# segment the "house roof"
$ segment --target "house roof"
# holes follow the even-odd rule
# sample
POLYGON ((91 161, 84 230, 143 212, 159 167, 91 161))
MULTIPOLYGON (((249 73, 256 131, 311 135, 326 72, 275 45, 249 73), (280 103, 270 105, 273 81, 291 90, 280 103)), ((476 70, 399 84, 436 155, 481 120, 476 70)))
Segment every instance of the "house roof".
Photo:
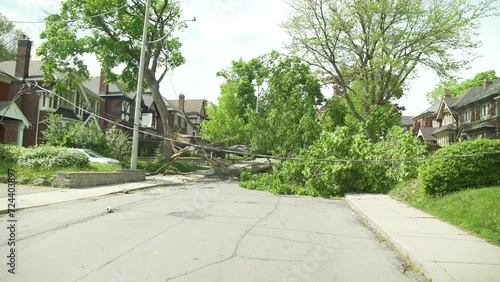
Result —
POLYGON ((418 134, 418 136, 423 138, 424 141, 436 141, 437 139, 432 135, 434 132, 435 128, 420 128, 418 134))
POLYGON ((72 119, 75 120, 79 120, 79 118, 78 118, 73 110, 66 109, 62 107, 60 107, 56 110, 55 114, 60 115, 64 118, 72 119))
MULTIPOLYGON (((44 73, 41 69, 42 61, 36 60, 31 60, 29 64, 29 69, 28 80, 43 80, 44 74, 44 73)), ((20 78, 15 76, 15 73, 16 61, 3 61, 5 62, 0 62, 0 71, 2 71, 8 74, 13 77, 20 78)), ((55 78, 61 78, 65 76, 61 73, 54 73, 55 78)))
POLYGON ((99 94, 100 90, 100 77, 97 77, 90 80, 83 82, 83 86, 88 89, 92 92, 99 96, 124 96, 129 98, 132 99, 135 97, 135 94, 129 93, 123 93, 123 86, 118 82, 113 83, 108 85, 109 90, 107 94, 99 94))
POLYGON ((414 117, 410 116, 401 116, 401 122, 400 120, 401 125, 406 126, 412 125, 412 118, 414 117))
POLYGON ((454 108, 459 108, 469 104, 474 100, 481 96, 481 93, 484 91, 483 87, 479 86, 475 86, 470 88, 465 92, 458 97, 458 101, 455 103, 454 108))
POLYGON ((0 82, 10 83, 15 82, 19 82, 22 81, 9 74, 1 70, 0 71, 0 82))
POLYGON ((15 102, 9 101, 0 101, 0 116, 8 118, 22 121, 25 127, 29 127, 29 122, 24 115, 15 102))
POLYGON ((449 124, 451 125, 442 126, 439 128, 434 128, 434 132, 433 130, 432 135, 436 135, 435 134, 447 131, 456 131, 457 129, 455 125, 449 124))
MULTIPOLYGON (((193 113, 201 114, 205 100, 203 99, 186 99, 184 103, 184 111, 186 114, 193 113)), ((177 108, 179 108, 179 100, 168 100, 168 104, 169 103, 177 108)))
POLYGON ((478 124, 478 125, 473 128, 467 129, 463 131, 465 132, 470 132, 486 128, 496 128, 496 125, 494 124, 490 121, 485 121, 478 124))
POLYGON ((417 120, 419 118, 428 114, 432 114, 436 113, 439 109, 441 102, 440 100, 439 102, 437 102, 427 109, 411 119, 413 120, 417 120))
POLYGON ((500 95, 500 80, 498 80, 485 89, 481 86, 477 86, 473 87, 466 92, 460 96, 459 101, 455 104, 455 108, 460 108, 479 101, 490 98, 494 98, 496 96, 500 95))

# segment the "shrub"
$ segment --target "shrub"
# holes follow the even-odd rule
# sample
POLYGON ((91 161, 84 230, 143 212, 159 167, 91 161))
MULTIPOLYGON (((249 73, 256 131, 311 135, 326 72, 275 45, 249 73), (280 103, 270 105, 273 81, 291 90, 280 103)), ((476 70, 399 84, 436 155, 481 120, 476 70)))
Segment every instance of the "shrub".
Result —
POLYGON ((21 154, 24 150, 24 148, 20 146, 16 146, 3 144, 0 144, 0 160, 2 160, 8 163, 15 163, 21 154))
POLYGON ((295 160, 285 161, 274 169, 272 174, 252 176, 242 173, 240 185, 250 189, 266 190, 278 193, 328 197, 333 196, 342 196, 346 193, 380 193, 388 191, 390 187, 399 181, 416 177, 418 162, 360 162, 359 160, 399 159, 421 157, 425 154, 425 148, 413 136, 401 129, 395 127, 390 129, 385 140, 375 143, 371 142, 364 134, 357 134, 350 131, 348 127, 339 127, 333 132, 323 132, 318 140, 308 149, 303 151, 295 157, 313 159, 311 160, 295 160))
POLYGON ((84 169, 90 168, 88 157, 84 154, 80 152, 66 148, 49 146, 40 146, 38 147, 24 150, 17 161, 18 165, 31 168, 40 169, 66 168, 73 167, 84 169))
POLYGON ((128 134, 121 130, 115 126, 108 129, 105 134, 106 142, 108 154, 111 158, 122 160, 130 158, 131 152, 131 142, 128 134))
MULTIPOLYGON (((478 188, 491 185, 500 185, 500 154, 488 154, 471 157, 430 159, 424 162, 419 171, 419 178, 422 186, 426 193, 433 195, 439 195, 451 192, 472 188, 478 188)), ((446 156, 455 156, 482 153, 491 152, 500 152, 500 140, 496 139, 477 139, 473 141, 467 141, 458 143, 439 149, 433 156, 439 157, 446 156)))

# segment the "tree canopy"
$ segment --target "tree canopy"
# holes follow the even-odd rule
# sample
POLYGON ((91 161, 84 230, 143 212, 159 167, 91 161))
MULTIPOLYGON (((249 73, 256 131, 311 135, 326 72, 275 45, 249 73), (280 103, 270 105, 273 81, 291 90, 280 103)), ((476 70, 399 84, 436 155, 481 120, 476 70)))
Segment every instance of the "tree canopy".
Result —
POLYGON ((0 13, 0 62, 5 61, 11 60, 15 60, 16 54, 16 40, 22 32, 16 29, 13 23, 6 18, 5 16, 0 13))
MULTIPOLYGON (((86 54, 95 54, 105 73, 107 82, 121 81, 125 91, 130 91, 136 88, 142 41, 142 29, 144 21, 145 7, 143 1, 112 0, 108 1, 92 0, 67 0, 62 2, 60 13, 47 16, 45 30, 40 37, 45 40, 37 50, 37 54, 42 57, 42 68, 47 78, 52 77, 53 72, 74 73, 73 82, 89 79, 89 72, 82 56, 86 54), (114 69, 120 69, 120 73, 113 73, 114 69)), ((151 90, 155 104, 162 120, 164 132, 167 136, 171 136, 167 115, 168 111, 160 92, 159 85, 169 71, 185 62, 180 50, 181 42, 170 33, 174 28, 182 29, 186 27, 185 23, 180 24, 179 20, 181 13, 179 2, 170 0, 151 0, 147 40, 153 43, 147 43, 144 75, 145 85, 151 90)), ((166 146, 166 158, 170 155, 170 146, 166 146)))
POLYGON ((427 99, 431 104, 435 103, 439 101, 443 98, 444 94, 449 93, 453 97, 458 97, 469 89, 474 86, 482 86, 485 79, 489 79, 494 82, 500 78, 496 76, 496 73, 493 69, 488 71, 482 72, 477 74, 472 78, 466 79, 459 83, 456 79, 447 80, 440 82, 434 90, 426 94, 427 99))
POLYGON ((420 66, 432 69, 441 77, 449 77, 469 63, 472 51, 481 44, 475 40, 481 18, 494 14, 493 0, 446 0, 440 1, 408 0, 288 0, 293 14, 283 25, 293 40, 288 48, 323 73, 324 81, 337 87, 336 92, 345 99, 350 111, 355 118, 366 125, 367 133, 372 140, 383 134, 366 121, 373 113, 383 107, 387 111, 404 93, 406 82, 414 76, 416 68, 420 66), (355 104, 355 96, 360 104, 359 108, 355 104), (459 52, 462 56, 455 56, 459 52))
POLYGON ((239 144, 251 144, 254 151, 262 153, 270 153, 281 155, 297 151, 301 148, 310 144, 319 136, 320 128, 317 107, 324 102, 320 84, 308 65, 302 62, 300 58, 282 56, 275 52, 264 55, 246 62, 241 59, 232 63, 232 67, 219 72, 219 75, 225 77, 227 81, 221 86, 221 95, 218 101, 218 105, 212 104, 208 107, 209 120, 203 122, 201 136, 211 141, 224 143, 228 145, 239 144), (256 105, 258 99, 259 106, 258 111, 256 105))

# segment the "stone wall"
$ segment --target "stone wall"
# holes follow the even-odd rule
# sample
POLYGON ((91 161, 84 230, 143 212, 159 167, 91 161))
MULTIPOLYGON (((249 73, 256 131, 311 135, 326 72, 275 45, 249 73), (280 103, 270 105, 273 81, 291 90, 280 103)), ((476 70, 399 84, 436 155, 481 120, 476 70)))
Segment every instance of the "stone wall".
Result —
POLYGON ((141 181, 145 180, 145 170, 134 170, 124 169, 122 170, 118 170, 115 172, 59 172, 56 179, 55 184, 56 187, 73 188, 81 188, 95 186, 105 185, 109 185, 133 182, 141 181))

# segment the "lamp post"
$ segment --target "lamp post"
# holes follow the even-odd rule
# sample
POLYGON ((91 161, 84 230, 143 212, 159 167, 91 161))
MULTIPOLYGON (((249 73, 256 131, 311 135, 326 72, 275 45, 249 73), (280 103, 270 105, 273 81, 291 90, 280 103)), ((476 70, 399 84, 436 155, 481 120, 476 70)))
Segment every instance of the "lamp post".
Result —
POLYGON ((153 41, 147 42, 147 33, 149 17, 149 10, 150 0, 146 0, 146 7, 143 30, 142 45, 140 57, 138 80, 137 86, 135 111, 134 120, 134 126, 132 144, 132 148, 130 169, 136 169, 137 167, 138 150, 139 140, 139 132, 141 113, 142 92, 144 72, 145 57, 146 43, 155 43, 162 40, 167 37, 167 35, 171 33, 176 26, 184 22, 191 21, 196 21, 195 17, 192 19, 179 22, 173 25, 171 29, 163 36, 159 39, 153 41))

